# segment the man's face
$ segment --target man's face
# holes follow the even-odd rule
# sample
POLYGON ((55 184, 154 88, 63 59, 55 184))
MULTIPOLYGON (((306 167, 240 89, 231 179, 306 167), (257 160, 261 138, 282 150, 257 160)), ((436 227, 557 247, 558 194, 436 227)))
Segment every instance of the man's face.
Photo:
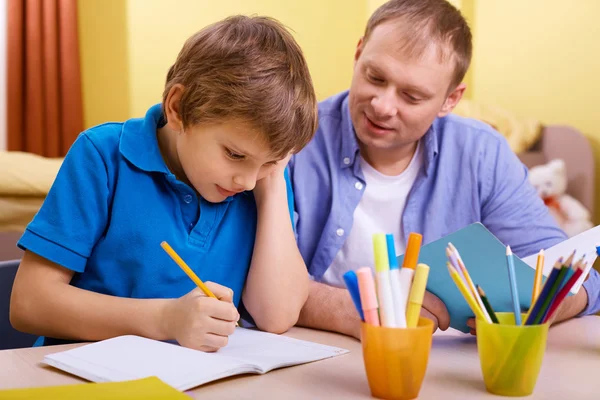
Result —
POLYGON ((399 45, 403 43, 402 32, 396 28, 397 21, 376 26, 367 41, 361 40, 356 51, 354 71, 349 96, 350 113, 357 137, 361 144, 371 150, 391 150, 413 145, 425 134, 437 116, 443 116, 450 112, 462 94, 465 85, 461 85, 448 94, 453 75, 455 64, 451 56, 447 62, 441 62, 439 55, 439 46, 433 43, 418 57, 412 56, 399 45))

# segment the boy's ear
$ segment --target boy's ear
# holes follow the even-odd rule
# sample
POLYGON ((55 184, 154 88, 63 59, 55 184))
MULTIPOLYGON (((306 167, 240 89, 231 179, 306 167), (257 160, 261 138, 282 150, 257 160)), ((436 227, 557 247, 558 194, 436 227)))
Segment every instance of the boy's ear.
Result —
POLYGON ((183 129, 183 125, 181 117, 180 110, 181 99, 183 95, 184 91, 183 85, 179 84, 175 84, 170 89, 164 104, 164 111, 167 122, 168 128, 176 132, 181 132, 183 129))

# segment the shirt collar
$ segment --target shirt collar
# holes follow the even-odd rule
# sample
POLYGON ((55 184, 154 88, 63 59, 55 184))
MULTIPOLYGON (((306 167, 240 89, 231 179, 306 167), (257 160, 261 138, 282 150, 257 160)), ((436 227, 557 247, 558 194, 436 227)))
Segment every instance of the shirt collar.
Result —
POLYGON ((351 118, 349 108, 349 95, 348 91, 342 103, 342 108, 341 131, 342 135, 341 142, 341 146, 342 152, 340 160, 341 169, 353 166, 357 155, 359 151, 359 147, 354 128, 351 118))
POLYGON ((438 143, 438 138, 437 136, 439 131, 437 128, 439 118, 436 118, 424 136, 421 140, 424 145, 424 159, 425 173, 428 177, 434 164, 434 160, 437 156, 439 152, 438 143))
POLYGON ((169 173, 160 151, 157 138, 157 127, 162 116, 162 109, 160 103, 150 108, 143 119, 131 119, 126 121, 123 125, 119 149, 122 155, 137 168, 149 172, 159 172, 167 174, 169 173))
MULTIPOLYGON (((349 93, 348 91, 342 105, 342 112, 341 129, 342 135, 341 144, 342 154, 340 160, 341 169, 353 166, 355 162, 356 156, 359 152, 359 147, 354 128, 351 118, 349 108, 349 93)), ((422 139, 425 148, 424 151, 425 158, 424 162, 426 175, 429 175, 430 166, 432 166, 435 158, 439 152, 436 126, 437 126, 440 118, 436 118, 422 139)))

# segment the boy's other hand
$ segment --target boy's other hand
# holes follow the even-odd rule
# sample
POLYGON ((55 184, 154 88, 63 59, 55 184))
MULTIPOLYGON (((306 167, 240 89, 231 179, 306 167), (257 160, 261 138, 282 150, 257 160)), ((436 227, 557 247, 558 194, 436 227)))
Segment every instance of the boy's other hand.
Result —
POLYGON ((211 282, 205 283, 218 299, 207 297, 198 287, 180 298, 169 301, 163 312, 166 333, 169 338, 174 339, 182 346, 208 352, 213 352, 227 345, 229 336, 235 331, 235 324, 239 318, 239 314, 232 302, 233 290, 211 282))
POLYGON ((267 192, 274 190, 276 190, 278 185, 285 187, 284 172, 291 157, 293 153, 289 153, 285 158, 277 162, 277 163, 268 174, 261 179, 257 180, 255 188, 253 190, 254 196, 259 202, 267 192))

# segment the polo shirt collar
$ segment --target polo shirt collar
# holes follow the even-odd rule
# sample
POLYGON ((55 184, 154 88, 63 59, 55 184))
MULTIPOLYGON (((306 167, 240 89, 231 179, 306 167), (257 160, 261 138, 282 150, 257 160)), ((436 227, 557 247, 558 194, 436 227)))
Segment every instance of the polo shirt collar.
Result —
POLYGON ((137 168, 149 172, 159 172, 169 174, 169 172, 161 154, 158 143, 157 134, 157 127, 162 117, 162 108, 160 104, 156 104, 150 108, 143 119, 131 119, 126 121, 123 125, 119 149, 122 155, 137 168))

